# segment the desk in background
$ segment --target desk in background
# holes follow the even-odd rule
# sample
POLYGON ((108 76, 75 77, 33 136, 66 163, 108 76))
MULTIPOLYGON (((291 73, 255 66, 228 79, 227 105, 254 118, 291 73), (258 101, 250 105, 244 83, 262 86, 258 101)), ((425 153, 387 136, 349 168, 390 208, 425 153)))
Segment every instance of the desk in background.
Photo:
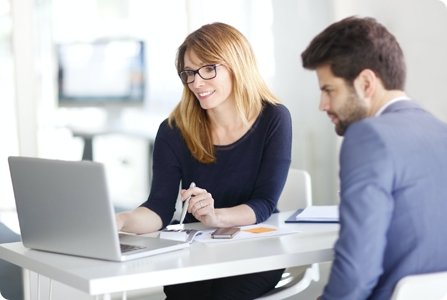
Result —
MULTIPOLYGON (((78 121, 69 123, 65 125, 72 133, 74 137, 78 137, 82 139, 84 143, 82 158, 84 160, 95 160, 94 141, 95 138, 103 135, 117 134, 129 137, 141 139, 147 142, 148 173, 150 179, 152 151, 155 139, 159 126, 167 116, 167 114, 162 112, 156 113, 127 112, 127 114, 123 112, 122 115, 118 114, 107 118, 106 121, 88 125, 89 122, 78 121)), ((77 117, 82 119, 82 114, 77 117)), ((118 145, 119 147, 123 145, 118 145)))
MULTIPOLYGON (((80 290, 91 295, 103 295, 105 299, 110 299, 111 293, 122 292, 166 285, 251 273, 328 261, 333 260, 333 246, 338 235, 338 224, 285 224, 285 220, 293 211, 273 215, 264 223, 280 227, 296 228, 300 232, 291 234, 266 238, 259 238, 237 241, 228 241, 217 244, 205 244, 197 242, 193 243, 190 248, 123 263, 111 262, 36 251, 25 248, 22 243, 0 244, 0 258, 27 269, 80 290)), ((200 228, 200 224, 189 224, 191 228, 200 228)))
POLYGON ((116 118, 95 124, 76 122, 67 123, 64 127, 71 131, 72 135, 79 138, 83 141, 83 145, 82 160, 94 160, 102 163, 106 166, 106 170, 109 192, 116 207, 127 210, 135 208, 147 199, 152 178, 152 160, 155 137, 160 124, 166 117, 162 114, 125 114, 120 118, 116 118))

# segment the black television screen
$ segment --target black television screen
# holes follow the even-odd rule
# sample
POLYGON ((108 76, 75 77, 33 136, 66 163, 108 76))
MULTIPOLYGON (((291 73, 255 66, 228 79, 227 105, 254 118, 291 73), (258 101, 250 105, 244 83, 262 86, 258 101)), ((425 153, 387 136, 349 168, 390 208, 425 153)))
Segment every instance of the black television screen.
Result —
POLYGON ((116 105, 138 105, 143 104, 145 95, 145 50, 144 41, 128 39, 109 39, 92 42, 80 42, 60 44, 56 45, 58 68, 58 100, 60 106, 93 106, 116 105))

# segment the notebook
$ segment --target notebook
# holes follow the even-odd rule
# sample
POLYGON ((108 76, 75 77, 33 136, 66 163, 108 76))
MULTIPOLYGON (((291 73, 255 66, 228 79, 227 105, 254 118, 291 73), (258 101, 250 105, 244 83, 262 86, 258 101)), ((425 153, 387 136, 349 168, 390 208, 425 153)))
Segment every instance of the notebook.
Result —
POLYGON ((108 195, 105 171, 104 167, 101 163, 89 161, 68 161, 26 157, 9 157, 8 159, 23 245, 28 248, 85 257, 115 261, 124 261, 181 249, 189 246, 189 242, 184 242, 124 234, 118 234, 113 205, 108 195))
POLYGON ((285 222, 288 223, 338 223, 339 219, 338 206, 336 205, 324 205, 322 206, 309 206, 303 209, 299 209, 290 216, 285 222))

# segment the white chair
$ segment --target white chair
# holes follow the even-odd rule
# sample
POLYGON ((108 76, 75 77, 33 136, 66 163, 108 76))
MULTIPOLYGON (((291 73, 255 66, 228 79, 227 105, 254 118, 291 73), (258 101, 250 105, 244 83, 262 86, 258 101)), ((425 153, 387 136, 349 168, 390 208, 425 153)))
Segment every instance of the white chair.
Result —
MULTIPOLYGON (((319 281, 320 277, 319 266, 316 262, 315 264, 303 266, 287 268, 284 272, 282 279, 278 283, 275 288, 261 297, 257 298, 259 300, 274 300, 287 298, 297 294, 308 288, 313 281, 319 281)), ((278 203, 278 208, 280 211, 295 210, 312 205, 311 179, 309 173, 303 170, 290 168, 287 179, 281 197, 278 203)))
POLYGON ((391 300, 417 300, 421 299, 440 300, 447 300, 447 272, 439 272, 437 273, 432 273, 416 275, 410 275, 403 278, 398 282, 394 290, 391 300))
POLYGON ((308 206, 312 205, 312 198, 311 179, 310 175, 306 170, 296 169, 290 168, 287 179, 284 188, 277 206, 280 211, 296 210, 299 208, 304 208, 308 206))

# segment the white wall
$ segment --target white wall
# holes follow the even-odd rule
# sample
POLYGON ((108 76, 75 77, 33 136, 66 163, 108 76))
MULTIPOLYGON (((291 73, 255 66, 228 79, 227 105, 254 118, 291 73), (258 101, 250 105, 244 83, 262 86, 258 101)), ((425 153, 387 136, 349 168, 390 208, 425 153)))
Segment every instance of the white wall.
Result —
POLYGON ((370 1, 338 0, 338 10, 337 19, 354 14, 374 17, 385 25, 398 39, 406 57, 407 67, 407 81, 406 90, 408 94, 419 102, 428 110, 443 120, 447 122, 447 98, 444 88, 446 79, 447 61, 447 6, 439 0, 395 0, 391 1, 383 0, 370 1))
POLYGON ((389 28, 399 41, 406 57, 407 67, 407 93, 429 111, 443 120, 447 122, 447 97, 444 90, 447 66, 447 10, 446 5, 437 0, 369 0, 365 1, 351 0, 317 1, 295 0, 273 0, 275 32, 275 62, 277 66, 277 72, 273 81, 274 88, 291 110, 294 124, 293 165, 309 170, 313 178, 314 202, 318 204, 337 202, 338 186, 338 148, 341 138, 337 138, 325 114, 317 111, 319 92, 315 74, 301 69, 300 55, 313 36, 318 33, 332 22, 351 15, 372 16, 389 28))
MULTIPOLYGON (((158 108, 166 114, 180 98, 181 86, 175 73, 174 61, 176 49, 187 33, 206 22, 223 21, 236 26, 248 37, 256 53, 261 70, 272 89, 291 110, 293 121, 293 149, 292 166, 309 170, 312 175, 314 202, 320 204, 337 202, 338 178, 338 145, 341 140, 334 135, 333 127, 325 115, 318 111, 319 92, 315 73, 302 69, 300 55, 313 36, 335 20, 353 14, 374 16, 388 26, 400 41, 407 58, 408 68, 408 93, 423 104, 430 111, 447 121, 447 101, 443 101, 444 72, 447 68, 445 56, 447 45, 447 8, 437 0, 367 0, 363 1, 351 0, 192 0, 177 1, 115 0, 110 2, 100 1, 101 5, 109 4, 108 14, 122 17, 118 23, 103 15, 95 30, 81 32, 87 35, 114 32, 119 35, 130 31, 148 41, 150 67, 148 109, 158 108), (113 10, 115 3, 118 8, 113 10)), ((95 16, 85 11, 83 17, 72 21, 72 26, 65 28, 57 27, 53 34, 55 40, 65 39, 74 28, 91 28, 95 22, 95 16)), ((53 93, 39 93, 36 97, 28 95, 26 100, 21 101, 23 107, 34 107, 42 94, 45 109, 49 109, 53 100, 48 100, 53 93)), ((39 118, 40 125, 21 125, 29 134, 25 141, 31 143, 36 139, 32 126, 47 130, 51 118, 39 118)), ((44 61, 34 75, 39 84, 54 80, 48 74, 48 65, 44 61)), ((92 2, 88 0, 83 0, 74 4, 70 13, 75 16, 75 7, 92 2)), ((21 150, 21 154, 35 152, 33 145, 21 150)), ((31 78, 36 69, 30 64, 27 78, 31 78)), ((30 110, 26 109, 19 119, 25 120, 30 110)), ((52 2, 68 5, 70 1, 57 0, 52 2)), ((32 6, 34 2, 30 0, 20 0, 27 4, 32 6)), ((39 2, 47 5, 51 2, 47 0, 39 2)), ((52 37, 47 32, 45 38, 52 37)), ((48 141, 48 135, 43 134, 48 141)))
POLYGON ((313 200, 315 204, 334 203, 338 201, 337 196, 338 185, 337 174, 338 170, 337 163, 337 140, 332 127, 326 116, 318 110, 319 100, 319 89, 315 74, 301 67, 301 53, 315 35, 334 19, 332 2, 324 0, 273 0, 273 29, 275 56, 275 74, 272 80, 272 88, 288 107, 291 111, 293 123, 293 143, 292 166, 308 170, 311 174, 313 190, 313 200))

